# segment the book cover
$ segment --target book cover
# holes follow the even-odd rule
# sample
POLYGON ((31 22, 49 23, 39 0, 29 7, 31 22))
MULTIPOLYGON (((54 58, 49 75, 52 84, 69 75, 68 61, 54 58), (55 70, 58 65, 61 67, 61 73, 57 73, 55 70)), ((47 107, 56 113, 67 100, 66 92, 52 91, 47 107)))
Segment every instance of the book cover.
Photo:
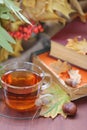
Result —
POLYGON ((73 38, 79 36, 81 36, 81 38, 86 38, 87 40, 87 22, 85 23, 81 22, 81 20, 79 19, 74 19, 73 21, 69 23, 60 31, 55 34, 51 39, 52 40, 56 42, 58 42, 64 45, 66 45, 67 41, 67 39, 73 38))
MULTIPOLYGON (((34 53, 34 55, 32 55, 32 59, 33 63, 37 64, 37 65, 41 66, 44 71, 50 73, 52 77, 53 81, 54 81, 60 85, 60 87, 61 87, 70 95, 71 99, 71 100, 75 100, 82 97, 87 96, 87 72, 82 69, 78 68, 79 67, 72 66, 73 71, 74 70, 78 70, 81 76, 81 82, 76 86, 78 87, 74 87, 74 88, 69 85, 68 86, 65 82, 65 80, 67 76, 67 72, 59 74, 57 73, 59 72, 54 71, 54 70, 51 65, 56 64, 58 60, 54 58, 49 55, 49 51, 44 52, 44 51, 41 53, 34 53)), ((59 70, 60 72, 60 69, 59 70)))

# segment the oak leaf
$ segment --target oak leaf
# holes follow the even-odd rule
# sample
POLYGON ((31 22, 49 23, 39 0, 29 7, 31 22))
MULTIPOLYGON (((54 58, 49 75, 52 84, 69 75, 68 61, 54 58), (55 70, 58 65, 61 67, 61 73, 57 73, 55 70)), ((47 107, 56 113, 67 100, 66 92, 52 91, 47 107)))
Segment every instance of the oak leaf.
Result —
POLYGON ((49 117, 54 118, 58 115, 60 114, 61 115, 65 117, 68 116, 63 112, 62 108, 63 104, 67 102, 70 102, 70 98, 64 90, 57 84, 53 82, 51 86, 43 91, 43 95, 44 94, 50 93, 49 94, 53 95, 53 100, 52 98, 51 102, 46 105, 43 105, 41 111, 40 112, 40 116, 49 117))

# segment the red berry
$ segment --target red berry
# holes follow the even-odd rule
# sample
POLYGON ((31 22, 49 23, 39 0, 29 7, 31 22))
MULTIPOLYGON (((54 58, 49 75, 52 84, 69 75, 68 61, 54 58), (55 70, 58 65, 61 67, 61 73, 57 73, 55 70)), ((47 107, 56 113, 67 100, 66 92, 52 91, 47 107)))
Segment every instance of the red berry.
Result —
POLYGON ((23 29, 23 27, 21 25, 19 28, 19 31, 22 31, 23 29))
POLYGON ((33 32, 37 34, 39 31, 37 27, 35 27, 33 31, 33 32))
POLYGON ((41 29, 43 27, 40 25, 38 25, 38 29, 41 29))
POLYGON ((42 28, 41 27, 40 32, 43 32, 45 30, 42 28))
POLYGON ((26 28, 25 26, 23 29, 24 32, 27 32, 28 30, 27 26, 26 28))

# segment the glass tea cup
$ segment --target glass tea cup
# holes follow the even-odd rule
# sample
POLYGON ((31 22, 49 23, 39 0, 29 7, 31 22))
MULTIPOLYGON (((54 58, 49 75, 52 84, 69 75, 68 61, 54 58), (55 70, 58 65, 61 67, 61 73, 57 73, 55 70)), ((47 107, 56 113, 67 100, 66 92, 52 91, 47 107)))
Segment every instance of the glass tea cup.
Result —
POLYGON ((39 97, 42 90, 50 86, 51 80, 51 76, 49 74, 45 74, 43 70, 39 66, 34 64, 30 62, 17 62, 15 63, 11 63, 4 66, 0 69, 0 73, 1 79, 0 77, 3 92, 4 100, 5 104, 9 107, 18 112, 23 112, 27 111, 31 113, 34 115, 38 109, 38 107, 35 102, 39 97), (44 83, 45 81, 45 85, 43 85, 44 83))

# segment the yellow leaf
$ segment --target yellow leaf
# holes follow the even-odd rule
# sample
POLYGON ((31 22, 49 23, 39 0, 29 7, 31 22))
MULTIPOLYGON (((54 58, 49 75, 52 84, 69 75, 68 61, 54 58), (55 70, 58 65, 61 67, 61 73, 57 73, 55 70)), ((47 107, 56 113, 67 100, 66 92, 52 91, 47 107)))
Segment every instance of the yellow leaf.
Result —
POLYGON ((22 23, 24 22, 18 20, 15 22, 10 23, 10 30, 13 31, 17 31, 20 25, 24 24, 22 23))
POLYGON ((24 3, 23 7, 24 5, 23 10, 23 14, 29 18, 30 18, 36 21, 42 21, 43 22, 52 20, 55 21, 56 20, 62 22, 64 25, 66 21, 66 19, 55 13, 55 11, 53 9, 53 5, 54 1, 52 0, 37 0, 35 3, 34 9, 33 6, 28 6, 31 4, 29 2, 30 0, 29 1, 25 0, 24 1, 23 3, 24 3), (27 6, 24 2, 26 1, 27 1, 27 6))
POLYGON ((52 8, 53 4, 53 0, 47 0, 47 10, 53 13, 53 9, 52 8))
POLYGON ((70 1, 66 0, 23 0, 22 3, 22 7, 23 13, 28 19, 32 19, 32 20, 44 22, 48 21, 52 20, 51 21, 55 22, 55 18, 57 22, 61 22, 61 23, 65 24, 67 20, 68 17, 68 19, 72 18, 70 19, 75 19, 76 17, 80 17, 80 18, 82 22, 86 22, 87 18, 87 15, 84 15, 87 13, 84 13, 82 7, 80 6, 80 2, 76 0, 68 0, 70 1))
POLYGON ((36 0, 23 0, 23 5, 27 7, 31 7, 34 8, 36 3, 36 0))
POLYGON ((85 38, 81 40, 80 40, 76 37, 72 39, 68 39, 68 41, 66 45, 67 48, 75 50, 76 52, 81 54, 86 55, 87 53, 87 40, 85 38))
POLYGON ((9 55, 9 52, 2 48, 0 48, 0 62, 7 60, 9 55))
POLYGON ((13 53, 10 53, 11 56, 19 56, 21 51, 23 51, 22 45, 21 44, 21 40, 16 40, 16 44, 11 46, 13 47, 13 53))
POLYGON ((54 0, 53 5, 53 10, 59 11, 57 12, 60 13, 67 17, 68 18, 69 18, 69 14, 75 12, 75 10, 73 10, 67 0, 54 0))

